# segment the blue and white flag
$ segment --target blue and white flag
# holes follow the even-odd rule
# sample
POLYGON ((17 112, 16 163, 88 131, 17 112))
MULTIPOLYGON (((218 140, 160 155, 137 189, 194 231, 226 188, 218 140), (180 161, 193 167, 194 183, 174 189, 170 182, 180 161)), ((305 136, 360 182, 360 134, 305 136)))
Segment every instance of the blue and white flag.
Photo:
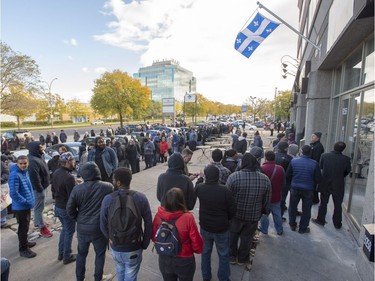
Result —
POLYGON ((259 13, 257 13, 255 17, 245 29, 238 33, 235 43, 235 49, 243 55, 248 59, 255 50, 263 41, 270 34, 279 26, 279 23, 270 20, 259 13))

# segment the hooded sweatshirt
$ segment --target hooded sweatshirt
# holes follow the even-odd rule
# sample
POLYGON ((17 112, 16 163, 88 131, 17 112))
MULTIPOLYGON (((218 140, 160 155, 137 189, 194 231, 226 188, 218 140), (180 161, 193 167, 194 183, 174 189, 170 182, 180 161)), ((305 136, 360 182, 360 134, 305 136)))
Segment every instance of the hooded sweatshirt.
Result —
POLYGON ((37 191, 37 192, 41 192, 49 186, 50 182, 50 177, 48 167, 44 159, 43 160, 43 155, 39 151, 39 146, 42 144, 38 141, 28 143, 29 156, 28 154, 29 163, 28 170, 30 179, 33 189, 37 191))
POLYGON ((184 174, 184 161, 180 153, 173 153, 168 160, 168 170, 164 173, 159 176, 157 184, 157 198, 163 207, 164 203, 164 198, 167 192, 174 187, 178 187, 183 191, 187 207, 190 211, 193 209, 196 201, 196 197, 193 184, 189 177, 184 174))
POLYGON ((217 167, 213 165, 208 165, 204 171, 205 175, 205 182, 197 185, 195 189, 197 197, 199 198, 200 205, 199 212, 199 219, 201 228, 212 233, 222 233, 229 230, 230 225, 230 221, 236 212, 236 205, 233 197, 230 191, 226 186, 219 183, 219 177, 220 173, 217 167))
POLYGON ((201 236, 198 230, 194 217, 192 213, 185 213, 181 211, 174 212, 172 213, 165 210, 164 207, 160 206, 154 218, 153 225, 153 231, 152 240, 155 241, 155 235, 159 226, 163 220, 169 221, 178 219, 175 223, 179 236, 181 243, 181 252, 177 256, 177 258, 183 258, 192 257, 195 253, 199 254, 202 253, 203 247, 203 241, 201 236))

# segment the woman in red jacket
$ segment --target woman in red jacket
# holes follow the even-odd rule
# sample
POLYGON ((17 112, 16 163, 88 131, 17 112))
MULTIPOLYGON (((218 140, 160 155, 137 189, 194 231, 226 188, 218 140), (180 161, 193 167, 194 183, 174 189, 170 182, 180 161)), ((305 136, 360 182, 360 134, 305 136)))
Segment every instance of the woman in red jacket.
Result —
POLYGON ((163 136, 160 143, 160 162, 163 163, 167 161, 168 151, 168 142, 166 142, 166 138, 163 136))
POLYGON ((170 221, 171 220, 176 220, 175 224, 177 229, 182 246, 179 254, 175 257, 163 255, 159 255, 159 268, 162 274, 164 281, 178 281, 176 280, 184 281, 193 280, 196 267, 194 253, 201 254, 203 247, 203 241, 195 221, 193 214, 188 212, 185 202, 183 192, 178 188, 173 188, 167 192, 165 199, 165 207, 160 206, 155 216, 153 223, 153 231, 152 240, 155 241, 155 234, 162 220, 170 221))

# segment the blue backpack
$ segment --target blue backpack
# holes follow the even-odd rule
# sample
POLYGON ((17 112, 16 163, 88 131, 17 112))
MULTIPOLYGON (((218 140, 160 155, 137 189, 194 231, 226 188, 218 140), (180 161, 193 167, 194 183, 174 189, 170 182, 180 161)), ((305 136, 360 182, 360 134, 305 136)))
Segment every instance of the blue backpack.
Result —
POLYGON ((175 257, 180 253, 182 247, 176 225, 175 224, 178 219, 174 220, 168 221, 162 219, 162 222, 158 228, 155 235, 155 242, 154 240, 156 250, 159 255, 163 255, 175 257))

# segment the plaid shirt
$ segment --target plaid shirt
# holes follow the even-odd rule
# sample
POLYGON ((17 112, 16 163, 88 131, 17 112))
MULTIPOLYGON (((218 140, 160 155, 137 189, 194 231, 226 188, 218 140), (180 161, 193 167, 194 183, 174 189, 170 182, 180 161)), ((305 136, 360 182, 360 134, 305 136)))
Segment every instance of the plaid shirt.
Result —
POLYGON ((237 211, 235 217, 238 219, 246 221, 257 221, 261 218, 262 210, 267 208, 271 198, 271 184, 269 178, 265 175, 259 172, 252 171, 245 169, 232 173, 228 178, 226 185, 231 191, 235 199, 237 206, 237 211))
POLYGON ((219 170, 219 179, 220 183, 221 183, 225 185, 229 176, 231 173, 231 171, 220 163, 221 162, 213 162, 210 164, 216 166, 219 170))

